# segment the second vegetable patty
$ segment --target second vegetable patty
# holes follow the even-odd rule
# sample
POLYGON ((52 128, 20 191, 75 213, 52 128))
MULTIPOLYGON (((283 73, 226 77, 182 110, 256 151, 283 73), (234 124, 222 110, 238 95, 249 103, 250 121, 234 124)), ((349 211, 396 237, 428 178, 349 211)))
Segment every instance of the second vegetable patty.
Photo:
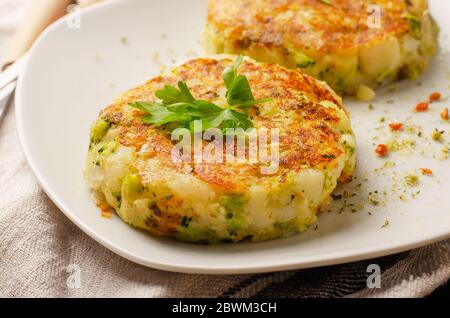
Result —
POLYGON ((427 67, 430 59, 436 52, 438 29, 428 10, 428 0, 272 0, 208 0, 208 18, 206 30, 206 48, 209 53, 221 53, 244 54, 264 62, 278 63, 291 68, 298 68, 319 79, 324 80, 339 93, 354 94, 362 87, 367 86, 374 88, 391 82, 402 77, 415 78, 427 67))

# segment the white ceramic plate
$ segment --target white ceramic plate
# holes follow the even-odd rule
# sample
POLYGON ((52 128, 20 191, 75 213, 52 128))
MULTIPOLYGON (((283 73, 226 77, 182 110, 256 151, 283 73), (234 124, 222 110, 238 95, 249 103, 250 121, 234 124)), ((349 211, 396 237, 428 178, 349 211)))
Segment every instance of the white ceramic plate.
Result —
MULTIPOLYGON (((81 29, 69 28, 66 20, 61 20, 49 28, 33 48, 25 71, 19 82, 16 95, 17 119, 20 137, 28 162, 48 195, 69 218, 90 236, 111 250, 133 261, 150 267, 172 271, 219 274, 246 273, 293 269, 334 264, 365 259, 402 251, 450 237, 450 159, 440 160, 441 148, 450 142, 450 124, 440 121, 439 112, 449 101, 433 104, 429 113, 415 114, 410 110, 433 91, 439 91, 446 97, 449 93, 449 73, 446 65, 450 65, 449 42, 450 25, 446 13, 450 12, 450 3, 446 1, 432 1, 432 11, 442 29, 440 41, 442 49, 434 64, 419 80, 399 83, 393 93, 391 88, 380 92, 374 103, 375 110, 369 110, 367 104, 346 100, 358 139, 358 179, 345 188, 356 195, 350 197, 341 213, 342 200, 336 201, 332 207, 334 212, 320 215, 318 227, 300 235, 268 242, 231 245, 203 246, 179 243, 171 240, 157 238, 129 227, 117 217, 107 219, 100 217, 100 213, 92 201, 82 175, 88 143, 89 128, 99 111, 119 94, 159 73, 162 64, 174 65, 202 52, 201 39, 205 16, 205 1, 165 0, 129 0, 125 1, 110 1, 90 9, 81 15, 81 29), (392 154, 389 159, 383 160, 374 156, 374 144, 386 141, 390 135, 386 124, 398 120, 422 126, 423 138, 413 138, 417 133, 401 132, 400 138, 418 139, 416 148, 392 154), (420 176, 418 187, 403 187, 403 176, 413 172, 420 176), (446 131, 443 143, 432 142, 429 137, 434 128, 446 131), (421 166, 434 170, 434 177, 421 176, 418 170, 421 166), (368 192, 380 197, 380 205, 376 206, 368 202, 368 192), (397 166, 374 172, 388 160, 394 162, 397 166), (382 117, 386 118, 385 124, 378 121, 382 117)), ((336 193, 342 193, 345 189, 339 188, 336 193)))

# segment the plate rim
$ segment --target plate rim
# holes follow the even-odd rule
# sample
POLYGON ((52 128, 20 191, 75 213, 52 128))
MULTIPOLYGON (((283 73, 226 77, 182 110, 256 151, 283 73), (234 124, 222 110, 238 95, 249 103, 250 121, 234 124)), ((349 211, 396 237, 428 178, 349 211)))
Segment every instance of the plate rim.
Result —
MULTIPOLYGON (((433 234, 410 240, 405 240, 377 245, 367 248, 349 249, 345 252, 326 253, 319 256, 304 257, 283 262, 278 260, 270 264, 260 263, 256 265, 242 266, 210 266, 206 264, 201 266, 177 264, 173 262, 163 262, 151 260, 135 254, 111 242, 106 238, 95 231, 90 225, 83 222, 72 211, 58 196, 46 181, 46 177, 42 174, 38 165, 35 161, 29 147, 25 134, 26 129, 23 124, 25 106, 22 101, 23 89, 23 74, 27 72, 29 64, 36 49, 47 37, 52 31, 65 22, 63 17, 48 27, 39 37, 29 51, 29 56, 18 79, 15 96, 15 117, 19 140, 27 162, 41 187, 51 200, 66 217, 91 238, 116 254, 135 263, 151 268, 173 272, 192 274, 219 274, 223 275, 246 274, 293 270, 334 265, 371 259, 403 252, 450 238, 450 230, 442 230, 433 234)), ((120 4, 125 0, 109 0, 84 9, 83 13, 93 14, 97 11, 120 4)))

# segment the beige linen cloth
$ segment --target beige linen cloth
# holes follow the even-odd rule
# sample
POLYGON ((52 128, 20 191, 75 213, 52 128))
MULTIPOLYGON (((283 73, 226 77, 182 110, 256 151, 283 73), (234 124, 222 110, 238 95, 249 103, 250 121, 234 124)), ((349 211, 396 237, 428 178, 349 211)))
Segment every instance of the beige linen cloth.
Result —
MULTIPOLYGON (((316 269, 253 275, 229 276, 208 276, 171 273, 144 268, 114 254, 91 239, 70 222, 55 206, 40 188, 26 162, 18 141, 16 130, 14 105, 13 104, 0 124, 0 297, 272 297, 424 297, 450 279, 450 240, 405 253, 374 260, 316 269), (382 268, 381 289, 367 289, 367 264, 378 263, 382 268), (79 283, 73 284, 74 269, 78 272, 79 283)), ((0 0, 0 61, 9 38, 21 16, 26 0, 0 0)))

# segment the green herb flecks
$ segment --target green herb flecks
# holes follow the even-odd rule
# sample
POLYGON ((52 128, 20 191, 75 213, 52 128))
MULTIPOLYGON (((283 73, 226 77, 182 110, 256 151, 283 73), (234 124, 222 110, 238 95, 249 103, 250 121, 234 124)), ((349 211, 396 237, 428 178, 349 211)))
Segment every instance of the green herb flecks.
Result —
POLYGON ((409 26, 410 29, 413 37, 417 39, 421 39, 422 37, 421 22, 419 18, 409 13, 404 15, 404 18, 407 19, 409 26))
POLYGON ((167 85, 162 89, 157 91, 154 95, 160 100, 157 102, 134 102, 129 105, 140 110, 146 114, 141 117, 144 123, 161 126, 175 122, 177 127, 185 127, 196 133, 194 123, 200 121, 204 130, 211 128, 218 128, 224 131, 229 128, 242 128, 244 129, 253 128, 253 124, 247 112, 251 106, 271 101, 271 99, 255 100, 248 81, 246 77, 238 74, 238 69, 243 60, 242 55, 237 58, 232 67, 227 68, 223 73, 223 78, 227 90, 226 97, 228 105, 223 108, 209 101, 196 99, 190 91, 186 83, 182 81, 178 82, 178 87, 167 85))
POLYGON ((299 68, 308 68, 314 66, 316 63, 316 61, 312 59, 309 59, 301 63, 298 63, 296 66, 299 68))
POLYGON ((297 62, 296 66, 299 68, 308 68, 314 66, 316 63, 316 61, 305 54, 303 53, 297 53, 297 58, 296 56, 297 62))

